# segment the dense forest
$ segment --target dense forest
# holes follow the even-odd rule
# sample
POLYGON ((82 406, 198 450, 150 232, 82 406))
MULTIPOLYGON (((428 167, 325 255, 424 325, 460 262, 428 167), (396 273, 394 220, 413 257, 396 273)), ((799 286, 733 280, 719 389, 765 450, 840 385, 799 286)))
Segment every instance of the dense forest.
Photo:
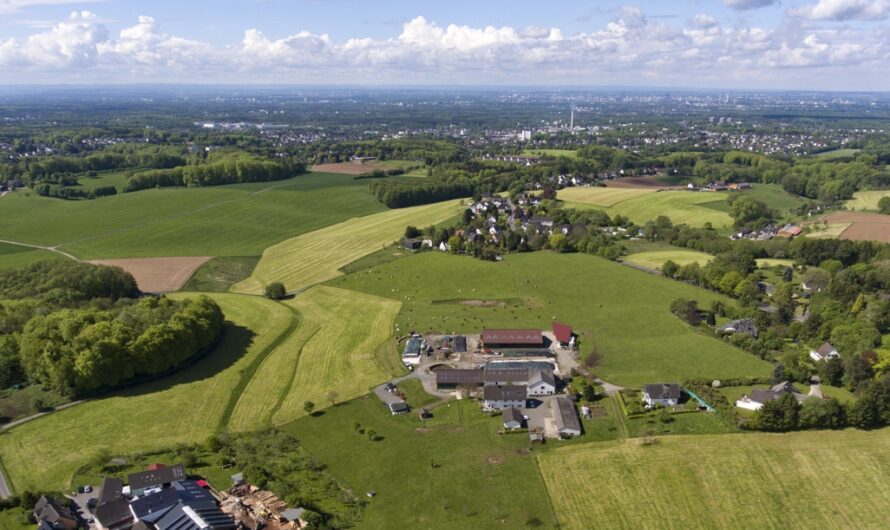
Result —
POLYGON ((136 298, 139 294, 132 276, 118 268, 63 261, 39 262, 22 269, 0 273, 0 388, 27 380, 67 396, 76 397, 107 390, 132 381, 165 373, 209 349, 221 335, 224 318, 218 305, 208 298, 180 301, 154 297, 136 298))

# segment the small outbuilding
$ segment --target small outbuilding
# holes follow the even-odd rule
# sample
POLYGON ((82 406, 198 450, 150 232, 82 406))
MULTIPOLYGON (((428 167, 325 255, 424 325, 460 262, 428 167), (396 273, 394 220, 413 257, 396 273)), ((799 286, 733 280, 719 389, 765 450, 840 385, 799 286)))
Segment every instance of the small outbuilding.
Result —
POLYGON ((551 405, 554 419, 560 438, 568 438, 581 435, 581 425, 573 402, 564 396, 558 396, 551 400, 551 405))
POLYGON ((392 415, 399 415, 408 413, 411 410, 407 403, 403 401, 398 401, 400 402, 395 402, 388 405, 392 415))
POLYGON ((522 427, 524 419, 519 409, 513 408, 509 408, 503 411, 503 426, 505 429, 512 430, 520 429, 522 427))

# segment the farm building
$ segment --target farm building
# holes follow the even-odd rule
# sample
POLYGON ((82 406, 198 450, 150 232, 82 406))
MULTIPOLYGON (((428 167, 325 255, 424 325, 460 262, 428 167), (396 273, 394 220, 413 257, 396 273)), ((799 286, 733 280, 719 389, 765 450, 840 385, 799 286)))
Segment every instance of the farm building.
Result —
POLYGON ((839 358, 840 356, 836 349, 828 342, 825 342, 819 349, 809 351, 809 357, 815 361, 826 361, 831 358, 839 358))
POLYGON ((551 401, 552 410, 558 433, 561 438, 567 438, 581 435, 581 427, 574 404, 566 397, 562 396, 558 396, 551 401))
POLYGON ((41 496, 34 507, 33 514, 40 528, 47 527, 54 530, 75 530, 79 526, 76 514, 69 508, 59 503, 53 498, 45 496, 41 496))
POLYGON ((152 469, 128 475, 128 484, 130 489, 130 493, 135 496, 141 496, 146 490, 163 487, 177 481, 184 480, 186 477, 183 465, 179 464, 169 467, 156 467, 152 469))
POLYGON ((507 385, 509 386, 487 386, 484 388, 483 405, 486 409, 497 410, 502 410, 510 408, 524 408, 526 404, 527 391, 525 386, 507 385))
POLYGON ((409 413, 410 409, 409 405, 403 401, 391 403, 388 406, 392 415, 399 415, 409 413))
POLYGON ((526 385, 529 379, 529 371, 526 369, 494 369, 488 368, 483 371, 483 380, 485 386, 518 385, 526 385))
POLYGON ((503 411, 503 428, 511 430, 519 429, 522 427, 524 419, 518 408, 509 408, 503 411))
POLYGON ((477 369, 457 369, 444 368, 435 370, 437 390, 451 390, 459 388, 478 387, 484 384, 483 370, 481 368, 477 369))
POLYGON ((644 386, 642 394, 645 405, 649 408, 659 405, 664 406, 673 406, 678 404, 682 395, 682 389, 678 383, 659 383, 657 384, 648 384, 644 386))
POLYGON ((576 340, 571 326, 554 322, 552 326, 553 333, 556 340, 560 347, 565 348, 573 349, 575 345, 576 340))
POLYGON ((743 396, 735 402, 735 406, 741 408, 755 411, 761 409, 765 403, 778 399, 785 394, 790 394, 794 396, 798 402, 802 402, 806 397, 797 390, 790 381, 786 381, 775 385, 768 389, 756 389, 751 391, 750 395, 743 396))
POLYGON ((529 396, 545 396, 554 394, 556 391, 556 381, 555 377, 551 371, 539 370, 537 371, 533 371, 527 383, 528 393, 529 396))
POLYGON ((501 348, 544 348, 544 340, 541 330, 527 329, 483 329, 480 335, 480 340, 484 348, 488 349, 501 348))
POLYGON ((556 364, 552 361, 538 360, 500 360, 488 362, 485 366, 485 370, 499 370, 514 369, 537 370, 542 370, 554 372, 558 372, 556 364))
POLYGON ((453 347, 455 353, 465 353, 468 351, 467 340, 466 336, 455 336, 453 339, 453 347))

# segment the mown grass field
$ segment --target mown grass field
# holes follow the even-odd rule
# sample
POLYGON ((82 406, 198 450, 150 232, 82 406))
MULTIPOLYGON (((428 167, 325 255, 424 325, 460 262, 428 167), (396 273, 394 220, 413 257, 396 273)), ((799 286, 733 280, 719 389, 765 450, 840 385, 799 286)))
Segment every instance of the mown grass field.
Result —
POLYGON ((653 269, 660 269, 666 260, 670 260, 681 266, 687 265, 693 263, 697 263, 702 266, 708 263, 714 257, 709 254, 695 251, 681 250, 667 250, 665 251, 654 251, 631 254, 622 259, 625 261, 653 269))
POLYGON ((99 173, 93 177, 84 175, 78 178, 78 183, 84 190, 92 190, 99 187, 110 186, 115 187, 120 194, 126 184, 127 179, 126 175, 127 171, 110 171, 99 173))
POLYGON ((370 193, 367 182, 353 180, 352 176, 312 173, 283 181, 200 188, 167 188, 146 190, 88 201, 70 201, 41 197, 30 191, 12 193, 4 197, 0 211, 0 239, 49 246, 59 245, 63 249, 83 259, 205 255, 212 256, 258 256, 269 246, 289 238, 353 218, 387 210, 370 193))
MULTIPOLYGON (((666 215, 676 224, 684 223, 694 227, 699 227, 709 222, 716 228, 732 226, 732 220, 728 213, 730 192, 711 193, 680 190, 657 192, 653 189, 639 188, 612 188, 576 187, 563 189, 558 192, 558 198, 566 201, 566 207, 602 209, 611 216, 620 214, 629 218, 637 224, 642 224, 661 215, 666 215)), ((799 206, 805 202, 800 198, 789 194, 776 185, 755 184, 752 189, 731 194, 744 194, 766 203, 769 207, 778 211, 786 219, 791 215, 790 210, 799 206)))
POLYGON ((402 301, 402 308, 396 321, 401 334, 410 330, 476 333, 483 327, 504 328, 538 327, 549 329, 553 320, 570 324, 580 336, 581 351, 586 356, 596 349, 600 362, 591 370, 607 381, 634 386, 660 381, 680 381, 693 377, 713 379, 768 375, 772 371, 769 364, 722 341, 697 333, 669 312, 670 301, 680 297, 697 299, 705 307, 719 295, 682 283, 655 276, 593 256, 578 254, 531 253, 511 255, 496 263, 429 251, 331 281, 330 285, 357 290, 402 301), (476 300, 506 300, 506 306, 475 306, 464 303, 476 300))
POLYGON ((541 453, 537 459, 561 528, 692 528, 696 529, 773 528, 886 528, 886 506, 890 499, 890 490, 884 486, 890 469, 890 429, 875 431, 828 431, 781 434, 741 434, 659 437, 656 444, 647 446, 636 440, 577 445, 541 453))
POLYGON ((847 209, 859 211, 879 211, 878 203, 882 197, 890 197, 890 190, 871 190, 869 191, 861 191, 854 193, 853 198, 844 203, 847 209))
POLYGON ((391 210, 377 214, 353 219, 284 241, 265 250, 251 277, 233 286, 234 291, 259 295, 270 282, 282 282, 288 291, 296 291, 336 277, 342 274, 338 269, 401 238, 408 224, 423 227, 433 225, 450 218, 459 212, 459 199, 434 204, 391 210))
POLYGON ((815 158, 825 160, 850 157, 854 156, 860 152, 861 152, 861 149, 851 148, 839 148, 841 149, 836 149, 819 153, 814 156, 815 158))
POLYGON ((256 429, 269 424, 279 425, 304 416, 303 402, 313 401, 318 411, 330 406, 326 393, 332 390, 338 392, 337 401, 348 400, 367 393, 373 387, 404 371, 393 346, 393 324, 401 304, 390 299, 324 286, 316 286, 285 303, 297 311, 300 321, 296 331, 267 356, 241 394, 231 416, 229 428, 236 431, 256 429))
POLYGON ((815 223, 809 226, 809 230, 805 233, 806 237, 818 239, 830 239, 837 238, 854 223, 848 222, 826 223, 815 223))
POLYGON ((522 154, 528 156, 540 156, 563 157, 571 159, 578 159, 579 156, 576 150, 568 149, 525 149, 522 154))
POLYGON ((108 397, 87 402, 22 425, 0 435, 0 458, 14 490, 68 490, 75 470, 100 452, 111 455, 162 449, 175 444, 202 442, 224 423, 242 388, 269 350, 292 330, 295 321, 292 312, 285 306, 262 298, 216 293, 213 298, 219 302, 228 320, 224 341, 206 357, 166 378, 120 391, 108 397))
POLYGON ((23 267, 35 262, 40 261, 59 259, 69 259, 59 254, 54 252, 4 243, 0 243, 0 270, 5 270, 23 267))
POLYGON ((791 267, 795 264, 794 260, 788 259, 765 258, 761 258, 756 260, 757 268, 767 268, 777 266, 787 267, 791 267))
POLYGON ((367 396, 327 409, 325 414, 317 417, 304 417, 285 427, 336 476, 344 481, 360 496, 373 489, 377 495, 368 501, 358 528, 491 529, 537 527, 554 528, 554 517, 544 485, 535 463, 534 454, 528 451, 528 436, 524 434, 499 436, 495 433, 501 421, 482 414, 476 402, 456 401, 432 409, 433 418, 422 424, 415 412, 393 418, 375 396, 367 396), (375 431, 381 440, 372 443, 366 435, 355 432, 356 422, 362 429, 375 431))
POLYGON ((249 256, 226 256, 212 259, 200 267, 181 289, 185 291, 212 292, 227 292, 232 285, 249 277, 260 258, 249 256))

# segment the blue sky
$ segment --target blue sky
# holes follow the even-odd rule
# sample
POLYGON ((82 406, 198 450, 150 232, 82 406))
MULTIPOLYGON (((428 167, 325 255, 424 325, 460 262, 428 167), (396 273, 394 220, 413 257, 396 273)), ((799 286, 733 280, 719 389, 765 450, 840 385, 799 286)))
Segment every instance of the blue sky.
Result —
POLYGON ((890 0, 760 0, 590 1, 454 0, 446 2, 331 0, 258 0, 152 1, 0 0, 0 83, 127 83, 131 82, 333 84, 643 85, 736 88, 890 90, 890 0))

